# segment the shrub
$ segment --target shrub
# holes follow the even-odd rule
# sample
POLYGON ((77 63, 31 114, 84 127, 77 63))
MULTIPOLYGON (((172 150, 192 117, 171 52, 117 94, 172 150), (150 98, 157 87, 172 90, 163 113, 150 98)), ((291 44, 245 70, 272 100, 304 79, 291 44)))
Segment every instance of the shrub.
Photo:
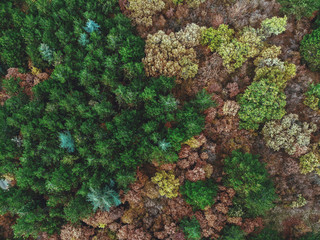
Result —
POLYGON ((260 163, 258 159, 258 155, 254 155, 247 153, 243 153, 240 151, 233 151, 232 156, 225 159, 224 162, 224 170, 227 175, 224 179, 225 184, 235 190, 237 194, 234 199, 235 205, 240 205, 244 207, 247 215, 252 216, 264 215, 266 211, 274 206, 273 202, 277 197, 272 183, 268 176, 267 172, 263 164, 260 163))
POLYGON ((259 124, 274 119, 278 119, 282 118, 285 114, 286 96, 283 92, 281 92, 277 85, 273 83, 268 84, 264 81, 257 81, 259 82, 254 82, 246 89, 244 93, 240 98, 238 102, 240 104, 239 117, 241 122, 239 124, 240 128, 257 130, 259 128, 259 124))
POLYGON ((175 176, 173 172, 171 170, 168 174, 166 171, 162 170, 162 171, 156 173, 154 177, 151 178, 151 181, 156 184, 157 184, 159 188, 159 192, 161 196, 165 196, 168 198, 173 198, 178 196, 179 186, 180 186, 179 181, 179 179, 175 178, 175 176))
POLYGON ((209 206, 209 207, 213 205, 215 203, 214 198, 217 194, 217 186, 213 181, 212 179, 207 179, 209 180, 193 182, 187 180, 183 186, 181 186, 180 191, 183 196, 186 199, 184 200, 195 208, 193 209, 202 209, 202 210, 209 206))
POLYGON ((281 5, 281 11, 286 14, 291 15, 295 15, 295 17, 299 20, 303 17, 311 17, 313 12, 319 9, 320 7, 320 1, 318 0, 278 0, 278 1, 281 5))
POLYGON ((181 221, 180 226, 182 229, 185 235, 187 240, 200 240, 201 238, 201 229, 200 224, 197 219, 193 216, 191 219, 185 218, 181 221))
POLYGON ((320 45, 319 41, 320 37, 320 28, 313 30, 311 34, 306 34, 302 40, 300 44, 300 52, 303 59, 307 64, 309 68, 313 71, 319 71, 320 69, 320 45))
POLYGON ((290 155, 300 155, 306 152, 310 143, 311 133, 316 130, 316 125, 312 123, 311 124, 299 122, 298 115, 294 114, 289 114, 280 121, 273 121, 266 123, 262 131, 266 145, 276 151, 279 151, 282 147, 290 155))

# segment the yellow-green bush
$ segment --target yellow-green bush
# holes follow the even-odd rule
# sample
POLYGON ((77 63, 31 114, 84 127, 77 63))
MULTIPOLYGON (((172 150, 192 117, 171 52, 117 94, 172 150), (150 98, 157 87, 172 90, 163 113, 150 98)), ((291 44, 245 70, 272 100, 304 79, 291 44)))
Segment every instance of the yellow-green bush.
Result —
POLYGON ((234 31, 233 29, 229 29, 228 25, 222 24, 218 27, 218 29, 211 28, 205 29, 207 30, 202 31, 201 38, 201 43, 204 45, 208 45, 208 46, 212 52, 217 50, 221 45, 224 45, 231 42, 231 41, 234 37, 234 31))
POLYGON ((304 198, 302 194, 298 194, 298 198, 297 200, 292 202, 290 206, 292 208, 299 208, 305 206, 307 204, 307 200, 304 198))
POLYGON ((286 16, 282 18, 276 17, 274 17, 270 19, 265 19, 261 24, 261 29, 259 29, 261 33, 265 38, 269 37, 273 34, 275 35, 279 35, 280 34, 286 30, 287 21, 287 17, 286 16))
POLYGON ((304 155, 299 158, 300 162, 300 165, 301 173, 306 174, 315 171, 319 176, 320 174, 320 162, 319 155, 314 153, 315 152, 310 152, 304 155))
POLYGON ((284 62, 273 61, 278 59, 268 59, 264 62, 265 66, 258 68, 257 67, 255 71, 256 73, 254 80, 255 81, 261 80, 262 79, 268 83, 275 83, 280 89, 284 89, 286 85, 287 81, 294 77, 296 74, 296 67, 294 64, 290 64, 287 62, 282 63, 284 62), (273 64, 280 64, 278 65, 274 65, 273 67, 273 64))
POLYGON ((174 174, 173 171, 165 172, 167 171, 162 170, 158 172, 157 172, 154 177, 152 177, 151 181, 156 184, 157 184, 159 188, 159 192, 161 196, 165 196, 168 198, 173 198, 178 196, 179 186, 180 186, 179 179, 176 179, 174 174))
POLYGON ((173 0, 171 1, 175 4, 181 4, 185 2, 188 6, 192 8, 196 8, 199 7, 200 4, 206 1, 207 0, 173 0))

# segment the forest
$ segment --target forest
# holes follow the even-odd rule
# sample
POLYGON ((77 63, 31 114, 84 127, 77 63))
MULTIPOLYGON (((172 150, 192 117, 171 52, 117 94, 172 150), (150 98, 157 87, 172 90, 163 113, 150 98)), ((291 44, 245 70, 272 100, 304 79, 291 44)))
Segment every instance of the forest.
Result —
POLYGON ((0 0, 0 239, 12 240, 320 240, 320 0, 0 0))

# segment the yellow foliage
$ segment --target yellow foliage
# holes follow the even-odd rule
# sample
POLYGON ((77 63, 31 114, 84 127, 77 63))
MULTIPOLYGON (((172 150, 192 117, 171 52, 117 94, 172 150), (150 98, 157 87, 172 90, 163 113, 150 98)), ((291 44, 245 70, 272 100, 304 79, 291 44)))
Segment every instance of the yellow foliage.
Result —
POLYGON ((203 143, 199 141, 193 137, 183 143, 184 144, 188 145, 192 148, 199 148, 203 143))
POLYGON ((14 176, 11 174, 5 174, 1 176, 8 181, 10 181, 11 182, 15 180, 14 176))
POLYGON ((167 171, 162 170, 158 172, 157 172, 154 177, 152 177, 151 181, 156 184, 157 184, 159 188, 159 192, 161 196, 165 196, 168 198, 173 198, 178 196, 179 186, 180 186, 179 179, 176 179, 174 174, 173 171, 165 172, 167 171))
POLYGON ((106 224, 100 223, 99 222, 98 228, 105 228, 106 226, 106 224))
POLYGON ((281 53, 281 48, 280 46, 278 47, 274 45, 270 47, 268 47, 262 50, 258 57, 254 60, 254 64, 257 66, 258 66, 260 62, 266 59, 276 59, 281 53))
POLYGON ((37 74, 41 73, 40 69, 37 68, 33 66, 32 65, 31 72, 33 75, 37 75, 37 74))

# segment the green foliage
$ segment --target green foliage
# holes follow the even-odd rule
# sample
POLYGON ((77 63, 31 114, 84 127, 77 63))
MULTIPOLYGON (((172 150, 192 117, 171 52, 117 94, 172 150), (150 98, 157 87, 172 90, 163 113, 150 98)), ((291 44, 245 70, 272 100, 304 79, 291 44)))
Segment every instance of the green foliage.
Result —
POLYGON ((248 239, 253 240, 283 240, 283 239, 277 231, 273 230, 270 228, 264 228, 260 233, 248 239))
POLYGON ((184 198, 186 202, 193 206, 194 209, 200 209, 202 210, 209 206, 209 207, 213 205, 215 203, 214 199, 217 194, 217 190, 218 190, 217 186, 213 181, 212 179, 207 179, 209 180, 193 182, 187 180, 183 186, 181 186, 180 191, 184 198))
POLYGON ((320 237, 320 232, 316 233, 312 232, 313 233, 308 233, 304 236, 298 239, 301 240, 318 240, 320 237))
POLYGON ((319 71, 320 69, 320 45, 319 41, 320 37, 320 28, 313 30, 311 34, 306 34, 302 40, 300 44, 300 52, 303 59, 307 64, 312 71, 319 71))
POLYGON ((109 211, 109 209, 113 206, 117 206, 121 204, 120 198, 118 193, 113 189, 114 187, 114 182, 111 180, 109 185, 106 185, 103 190, 90 188, 90 193, 88 193, 87 197, 89 202, 91 202, 93 206, 93 210, 95 211, 99 208, 103 211, 109 211))
POLYGON ((259 128, 259 124, 274 119, 281 119, 286 113, 284 108, 286 104, 286 96, 278 87, 275 83, 268 84, 264 81, 257 81, 259 82, 254 82, 245 90, 244 94, 240 97, 239 102, 240 106, 239 117, 241 121, 239 125, 241 129, 242 128, 247 129, 251 129, 255 130, 259 128))
POLYGON ((182 229, 185 235, 187 240, 200 240, 201 238, 201 229, 200 224, 197 219, 193 216, 191 219, 185 218, 181 221, 180 226, 182 229))
POLYGON ((318 0, 278 0, 282 7, 281 10, 284 13, 290 15, 295 15, 295 17, 299 20, 303 17, 311 17, 313 12, 314 12, 320 8, 320 1, 318 0))
POLYGON ((245 240, 245 233, 241 230, 242 229, 238 226, 231 225, 233 226, 228 226, 223 229, 223 238, 222 236, 221 240, 245 240))
MULTIPOLYGON (((129 19, 119 13, 118 0, 104 1, 59 1, 30 1, 26 2, 27 13, 23 19, 23 27, 21 31, 26 47, 26 51, 34 66, 41 68, 54 68, 50 78, 34 86, 32 100, 18 88, 17 79, 4 80, 3 85, 12 95, 0 109, 0 174, 12 174, 18 183, 0 196, 1 211, 9 211, 19 217, 14 229, 17 237, 37 236, 40 231, 51 233, 59 231, 62 225, 69 221, 75 223, 88 216, 98 208, 107 210, 110 206, 119 204, 118 193, 113 189, 103 189, 110 183, 110 179, 115 179, 117 188, 127 188, 128 184, 135 180, 135 173, 138 165, 152 161, 167 162, 177 161, 181 143, 200 133, 204 129, 205 117, 202 111, 213 105, 210 94, 201 91, 194 99, 181 105, 173 96, 172 89, 175 85, 175 79, 163 77, 147 78, 141 60, 144 56, 144 41, 135 35, 129 19), (96 24, 91 24, 92 32, 86 24, 87 19, 93 19, 96 24), (12 140, 20 136, 23 140, 20 146, 12 140), (85 40, 78 42, 82 34, 87 34, 85 40), (169 128, 165 126, 169 121, 173 125, 169 128), (90 35, 83 27, 88 27, 90 35)), ((1 58, 3 65, 8 64, 1 58)))
POLYGON ((25 53, 25 44, 23 38, 23 36, 20 32, 20 30, 23 26, 24 14, 21 9, 21 1, 13 0, 9 0, 7 1, 2 1, 0 4, 0 20, 1 18, 0 27, 1 30, 0 35, 0 61, 6 64, 10 67, 26 67, 27 63, 27 57, 25 53))
POLYGON ((224 164, 224 171, 228 174, 224 179, 226 185, 234 189, 237 193, 237 194, 234 200, 236 204, 234 205, 240 205, 244 207, 247 215, 252 216, 264 215, 266 211, 270 209, 274 206, 273 202, 277 197, 272 183, 269 178, 266 170, 263 164, 261 164, 258 158, 258 155, 254 155, 247 153, 243 153, 240 151, 233 151, 232 156, 225 159, 224 164))
POLYGON ((19 84, 20 80, 20 79, 9 78, 7 79, 3 79, 2 82, 2 86, 5 91, 8 95, 13 96, 21 91, 21 88, 19 84))

